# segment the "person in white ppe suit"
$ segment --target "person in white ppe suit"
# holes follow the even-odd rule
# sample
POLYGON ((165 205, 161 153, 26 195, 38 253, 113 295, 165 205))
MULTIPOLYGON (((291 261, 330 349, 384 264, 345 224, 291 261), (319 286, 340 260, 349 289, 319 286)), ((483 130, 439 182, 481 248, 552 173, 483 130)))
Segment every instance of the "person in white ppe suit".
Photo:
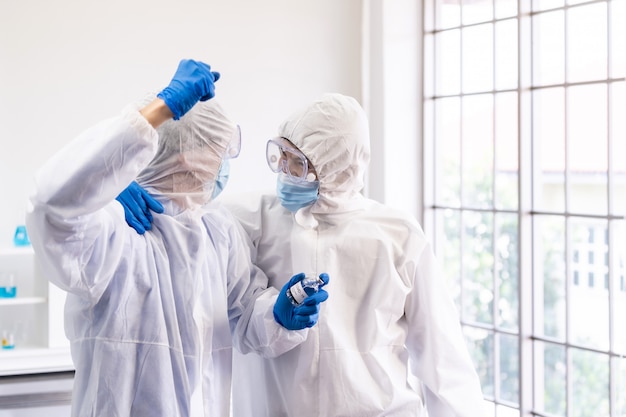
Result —
POLYGON ((286 119, 279 128, 278 137, 267 143, 267 162, 278 175, 277 195, 250 195, 247 201, 240 194, 225 203, 240 221, 254 244, 254 262, 267 274, 271 286, 281 288, 285 282, 282 270, 325 270, 334 278, 328 287, 332 296, 321 306, 319 323, 309 333, 305 342, 274 359, 234 353, 234 417, 264 416, 335 417, 344 416, 481 417, 487 415, 479 380, 466 346, 455 307, 437 265, 432 248, 415 218, 363 196, 364 178, 370 159, 369 128, 364 111, 355 99, 339 94, 327 94, 286 119))
MULTIPOLYGON (((268 357, 278 356, 301 343, 317 319, 320 304, 327 295, 323 289, 307 299, 307 305, 292 307, 284 292, 267 286, 267 277, 252 264, 246 235, 227 209, 210 201, 217 194, 219 173, 239 153, 240 135, 238 126, 230 121, 213 97, 218 74, 201 61, 182 60, 169 87, 140 104, 127 106, 120 115, 93 125, 53 156, 36 174, 26 220, 37 259, 51 281, 67 292, 65 326, 76 371, 71 416, 230 416, 233 347, 268 357), (139 235, 127 227, 123 208, 114 198, 135 179, 160 202, 165 214, 154 216, 150 233, 139 235)), ((292 283, 301 279, 300 274, 291 279, 292 283)))

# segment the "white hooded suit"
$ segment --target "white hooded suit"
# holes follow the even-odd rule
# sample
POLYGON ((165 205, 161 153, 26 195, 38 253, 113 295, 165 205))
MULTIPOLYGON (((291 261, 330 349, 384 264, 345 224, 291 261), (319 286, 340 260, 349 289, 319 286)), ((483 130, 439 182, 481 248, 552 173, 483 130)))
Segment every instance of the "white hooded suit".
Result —
POLYGON ((370 158, 368 124, 363 111, 355 99, 337 94, 329 94, 284 121, 278 135, 289 140, 303 152, 315 167, 320 184, 318 201, 293 214, 283 207, 276 195, 252 196, 247 200, 239 196, 226 203, 245 228, 255 247, 253 261, 267 274, 271 286, 281 288, 286 281, 283 270, 329 273, 328 299, 321 307, 318 324, 310 330, 306 341, 283 355, 273 358, 235 354, 233 397, 235 417, 338 417, 342 416, 481 417, 485 415, 480 383, 465 345, 454 304, 449 296, 429 243, 416 220, 405 214, 363 197, 364 175, 370 158))
POLYGON ((141 116, 137 106, 130 106, 119 116, 106 120, 87 130, 50 159, 38 172, 27 216, 27 226, 37 258, 50 281, 67 292, 65 327, 76 369, 72 409, 72 416, 130 417, 229 416, 232 346, 270 356, 277 355, 301 342, 308 331, 288 331, 275 322, 271 311, 278 291, 267 287, 267 277, 251 264, 244 231, 225 208, 209 202, 224 152, 237 126, 228 120, 214 100, 199 103, 179 121, 168 121, 156 130, 141 116), (163 203, 166 213, 155 216, 152 231, 140 236, 126 224, 122 207, 114 198, 135 178, 163 203))

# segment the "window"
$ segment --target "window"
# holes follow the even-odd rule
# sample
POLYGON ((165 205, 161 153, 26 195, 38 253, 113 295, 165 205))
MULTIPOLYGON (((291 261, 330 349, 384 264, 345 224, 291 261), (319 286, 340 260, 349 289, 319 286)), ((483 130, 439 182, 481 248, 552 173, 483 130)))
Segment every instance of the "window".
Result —
POLYGON ((424 10, 424 110, 425 222, 453 292, 468 343, 494 417, 528 416, 605 417, 626 416, 626 296, 624 280, 626 253, 626 157, 626 0, 426 0, 424 10))

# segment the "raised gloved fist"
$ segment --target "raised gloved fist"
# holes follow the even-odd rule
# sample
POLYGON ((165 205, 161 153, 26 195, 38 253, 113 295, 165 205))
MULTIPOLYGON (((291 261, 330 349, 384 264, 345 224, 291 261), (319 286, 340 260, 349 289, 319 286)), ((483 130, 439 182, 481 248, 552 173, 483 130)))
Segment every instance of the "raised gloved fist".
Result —
POLYGON ((215 87, 214 83, 221 77, 219 72, 211 71, 211 67, 203 62, 186 59, 180 61, 178 68, 169 85, 158 94, 157 97, 163 99, 173 114, 175 121, 179 119, 185 114, 199 101, 205 101, 215 96, 215 87))
POLYGON ((153 219, 151 212, 162 213, 164 209, 160 203, 148 194, 149 193, 134 181, 130 185, 117 196, 116 200, 121 203, 124 209, 126 222, 139 234, 144 234, 146 230, 150 230, 153 219))
POLYGON ((306 277, 303 272, 292 277, 282 288, 279 294, 273 310, 275 320, 284 327, 290 330, 299 330, 312 327, 317 323, 319 316, 320 304, 328 298, 328 294, 322 287, 326 285, 329 281, 329 276, 325 273, 320 274, 321 283, 318 291, 307 296, 299 305, 295 306, 287 295, 287 291, 298 282, 302 281, 306 277))

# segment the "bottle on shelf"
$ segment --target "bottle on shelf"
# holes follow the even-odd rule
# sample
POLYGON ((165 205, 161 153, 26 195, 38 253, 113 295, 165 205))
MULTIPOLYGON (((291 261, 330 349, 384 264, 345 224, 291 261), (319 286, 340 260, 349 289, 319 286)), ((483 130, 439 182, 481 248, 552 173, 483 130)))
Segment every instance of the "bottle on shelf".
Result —
POLYGON ((2 333, 1 346, 2 349, 11 349, 15 348, 15 336, 13 332, 6 330, 5 329, 2 333))
POLYGON ((16 298, 16 291, 15 276, 13 272, 7 271, 0 271, 0 298, 16 298))
POLYGON ((26 247, 31 245, 28 235, 27 230, 25 225, 18 225, 15 232, 13 242, 16 247, 26 247))

